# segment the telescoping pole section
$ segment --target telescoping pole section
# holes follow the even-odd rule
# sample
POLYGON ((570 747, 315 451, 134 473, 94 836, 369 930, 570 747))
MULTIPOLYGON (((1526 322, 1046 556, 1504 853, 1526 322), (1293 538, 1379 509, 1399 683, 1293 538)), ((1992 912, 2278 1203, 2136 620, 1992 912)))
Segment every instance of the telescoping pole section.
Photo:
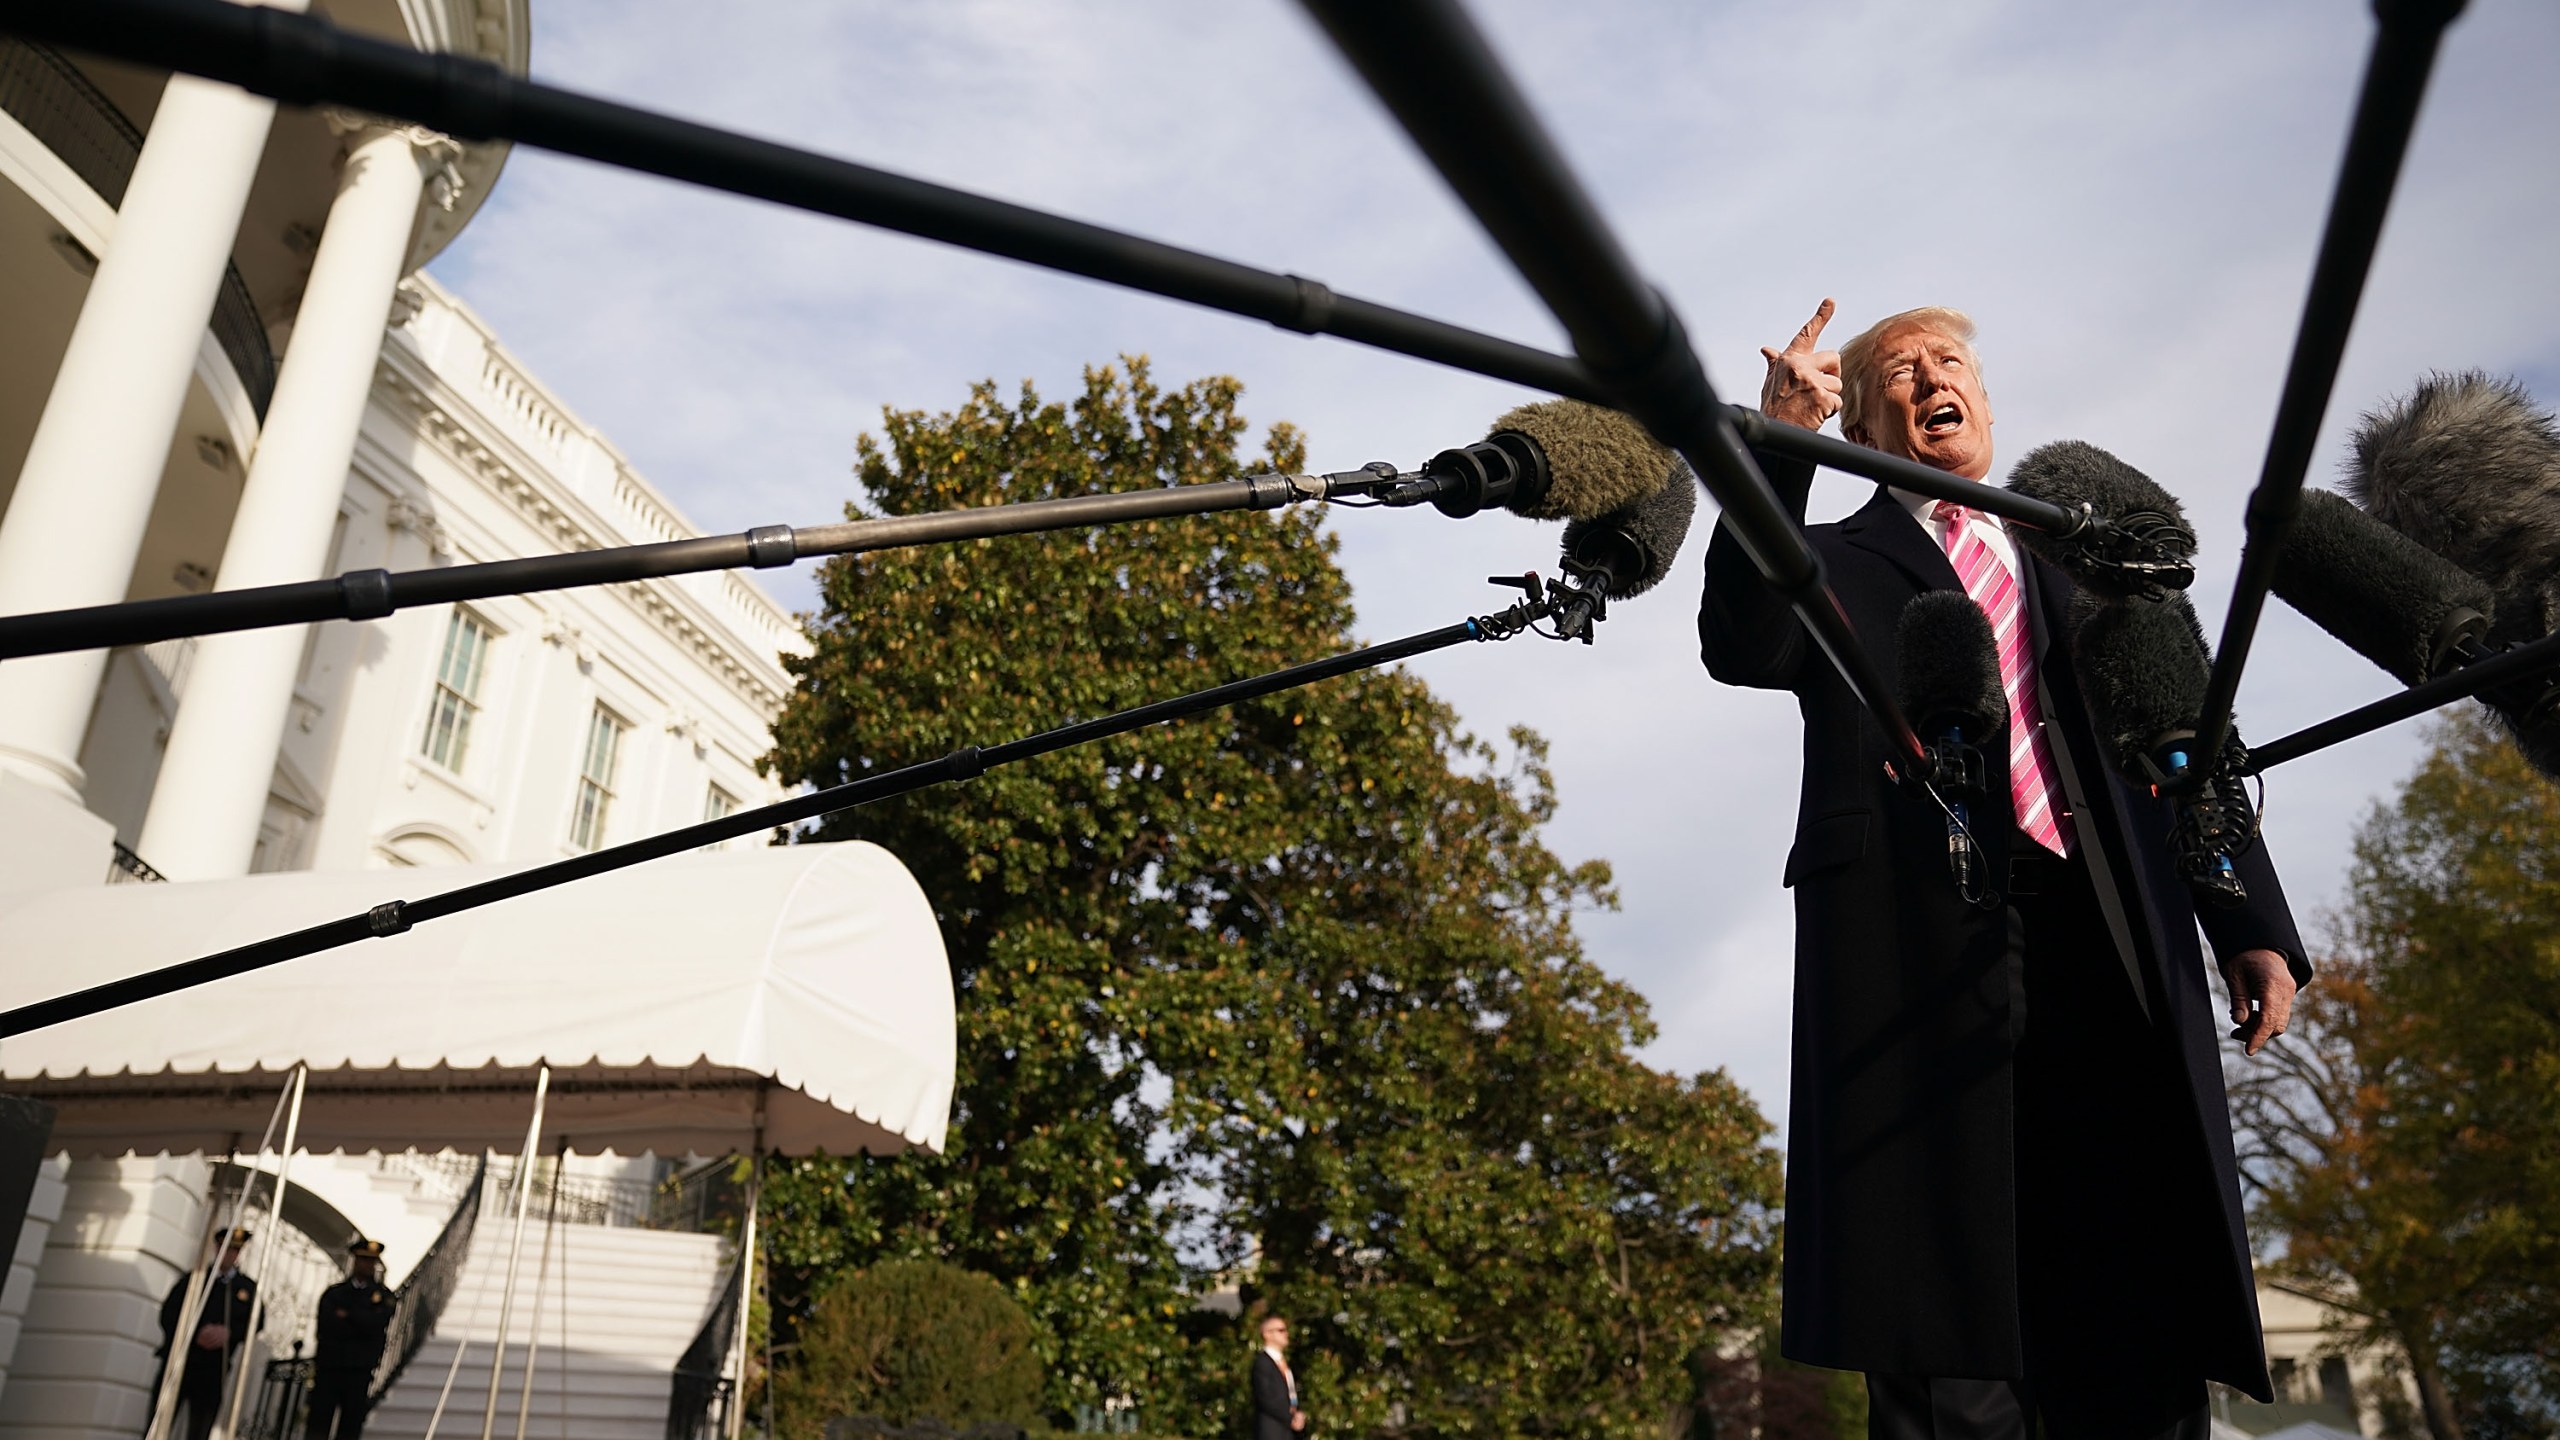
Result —
POLYGON ((1223 481, 799 527, 766 526, 735 534, 401 572, 371 569, 316 580, 0 618, 0 658, 153 642, 169 638, 333 619, 374 619, 404 608, 740 567, 767 568, 806 558, 1185 515, 1270 508, 1328 496, 1334 479, 1375 484, 1377 476, 1362 474, 1340 477, 1264 474, 1223 481))
POLYGON ((1785 597, 1900 755, 1917 761, 1922 746, 1828 586, 1819 559, 1744 447, 1675 314, 1637 272, 1480 33, 1452 0, 1306 0, 1306 6, 1566 329, 1580 358, 1609 389, 1609 399, 1682 453, 1723 508, 1723 520, 1766 579, 1785 597))
POLYGON ((415 900, 389 902, 362 913, 0 1013, 0 1037, 15 1035, 263 968, 354 942, 402 933, 415 925, 596 875, 979 775, 986 770, 1472 641, 1504 641, 1553 613, 1553 603, 1541 598, 1435 630, 1068 725, 990 747, 964 747, 948 756, 415 900))
POLYGON ((2229 729, 2238 686, 2281 552, 2300 506, 2300 493, 2443 31, 2462 10, 2465 0, 2376 0, 2377 29, 2260 476, 2245 511, 2246 533, 2237 577, 2205 698, 2187 781, 2199 786, 2212 775, 2229 729))
MULTIPOLYGON (((330 620, 369 620, 414 607, 736 568, 770 568, 809 558, 1197 514, 1269 508, 1374 489, 1380 477, 1367 471, 1322 475, 1256 475, 1225 481, 796 527, 773 525, 732 534, 409 571, 365 569, 316 580, 0 617, 0 659, 96 648, 147 644, 174 638, 330 620)), ((2068 532, 2084 518, 2015 491, 1981 484, 1737 409, 1733 420, 1747 442, 1967 505, 2050 532, 2068 532)))
POLYGON ((1306 277, 1270 272, 1022 206, 522 79, 480 59, 417 50, 343 30, 315 16, 215 0, 0 0, 0 30, 150 67, 195 73, 294 105, 341 105, 425 125, 461 140, 506 140, 960 246, 1260 320, 1303 334, 1328 335, 1585 400, 1607 398, 1582 367, 1552 354, 1342 294, 1306 277))

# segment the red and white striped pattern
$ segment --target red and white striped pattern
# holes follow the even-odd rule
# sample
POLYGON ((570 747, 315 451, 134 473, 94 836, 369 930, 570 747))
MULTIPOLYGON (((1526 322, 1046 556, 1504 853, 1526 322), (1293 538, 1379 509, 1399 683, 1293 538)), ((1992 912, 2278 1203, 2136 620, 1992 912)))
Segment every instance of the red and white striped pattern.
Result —
POLYGON ((2071 851, 2054 802, 2061 791, 2049 740, 2045 734, 2031 643, 2016 578, 1971 526, 1978 512, 1943 500, 1935 504, 1933 515, 1943 526, 1942 543, 1963 587, 1991 622, 2010 714, 2009 771, 2017 828, 2051 853, 2067 856, 2071 851))

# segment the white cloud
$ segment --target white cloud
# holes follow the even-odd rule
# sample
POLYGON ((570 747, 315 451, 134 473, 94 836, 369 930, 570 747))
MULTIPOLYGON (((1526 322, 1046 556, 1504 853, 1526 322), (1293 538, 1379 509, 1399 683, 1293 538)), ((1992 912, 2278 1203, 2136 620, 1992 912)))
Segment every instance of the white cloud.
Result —
MULTIPOLYGON (((2197 1, 2142 10, 1865 3, 1772 7, 1480 5, 1483 21, 1637 257, 1673 298, 1728 395, 1753 397, 1759 344, 1788 335, 1823 293, 1840 298, 1844 328, 1913 303, 1961 303, 1981 320, 2005 455, 2066 435, 2106 444, 2186 498, 2206 538, 2199 604, 2216 626, 2371 28, 2360 9, 2302 0, 2243 7, 2197 1)), ((947 409, 981 376, 1063 392, 1084 363, 1143 350, 1167 379, 1221 371, 1245 379, 1249 415, 1304 425, 1321 468, 1425 457, 1524 396, 1511 387, 894 236, 525 152, 439 270, 546 380, 706 526, 831 519, 848 490, 853 440, 886 407, 947 409)), ((1342 290, 1550 347, 1557 328, 1299 12, 1287 5, 677 4, 670 0, 541 0, 534 54, 542 78, 1327 281, 1342 290)), ((1696 541, 1677 581, 1613 618, 1595 648, 1524 641, 1439 654, 1420 668, 1482 734, 1527 722, 1550 736, 1563 799, 1554 844, 1615 863, 1626 908, 1582 924, 1593 954, 1654 998, 1662 1064, 1730 1067, 1777 1117, 1785 1114, 1787 905, 1776 879, 1791 829, 1797 733, 1790 700, 1715 688, 1695 663, 1696 541)), ((2479 0, 2450 34, 2312 477, 2327 482, 2352 415, 2436 365, 2518 371, 2560 400, 2560 298, 2540 264, 2560 220, 2560 99, 2544 82, 2560 15, 2529 0, 2479 0)), ((1340 519, 1365 634, 1386 638, 1485 607, 1484 575, 1552 563, 1553 533, 1520 522, 1393 513, 1340 519)), ((2302 909, 2338 893, 2352 823, 2415 757, 2408 726, 2278 771, 2269 832, 2302 909)), ((2387 679, 2273 606, 2241 698, 2248 734, 2264 739, 2390 689, 2387 679)), ((1861 487, 1826 481, 1816 518, 1854 504, 1861 487)))

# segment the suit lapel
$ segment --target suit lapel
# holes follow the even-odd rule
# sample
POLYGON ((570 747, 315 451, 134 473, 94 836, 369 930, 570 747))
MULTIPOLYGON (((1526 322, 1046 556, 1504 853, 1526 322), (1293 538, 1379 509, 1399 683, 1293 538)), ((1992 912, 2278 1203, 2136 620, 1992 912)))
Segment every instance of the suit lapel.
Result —
POLYGON ((1949 560, 1916 519, 1888 489, 1880 485, 1868 503, 1838 524, 1842 540, 1887 560, 1923 590, 1962 588, 1949 560))

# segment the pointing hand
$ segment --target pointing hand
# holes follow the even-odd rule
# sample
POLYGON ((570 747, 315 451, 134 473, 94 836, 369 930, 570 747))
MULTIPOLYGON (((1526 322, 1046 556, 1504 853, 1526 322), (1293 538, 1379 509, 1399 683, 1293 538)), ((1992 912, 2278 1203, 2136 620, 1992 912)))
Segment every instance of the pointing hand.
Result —
POLYGON ((1843 406, 1840 353, 1815 347, 1835 311, 1834 300, 1825 297, 1813 315, 1782 350, 1761 347, 1768 366, 1761 397, 1761 410, 1773 420, 1816 431, 1843 406))

